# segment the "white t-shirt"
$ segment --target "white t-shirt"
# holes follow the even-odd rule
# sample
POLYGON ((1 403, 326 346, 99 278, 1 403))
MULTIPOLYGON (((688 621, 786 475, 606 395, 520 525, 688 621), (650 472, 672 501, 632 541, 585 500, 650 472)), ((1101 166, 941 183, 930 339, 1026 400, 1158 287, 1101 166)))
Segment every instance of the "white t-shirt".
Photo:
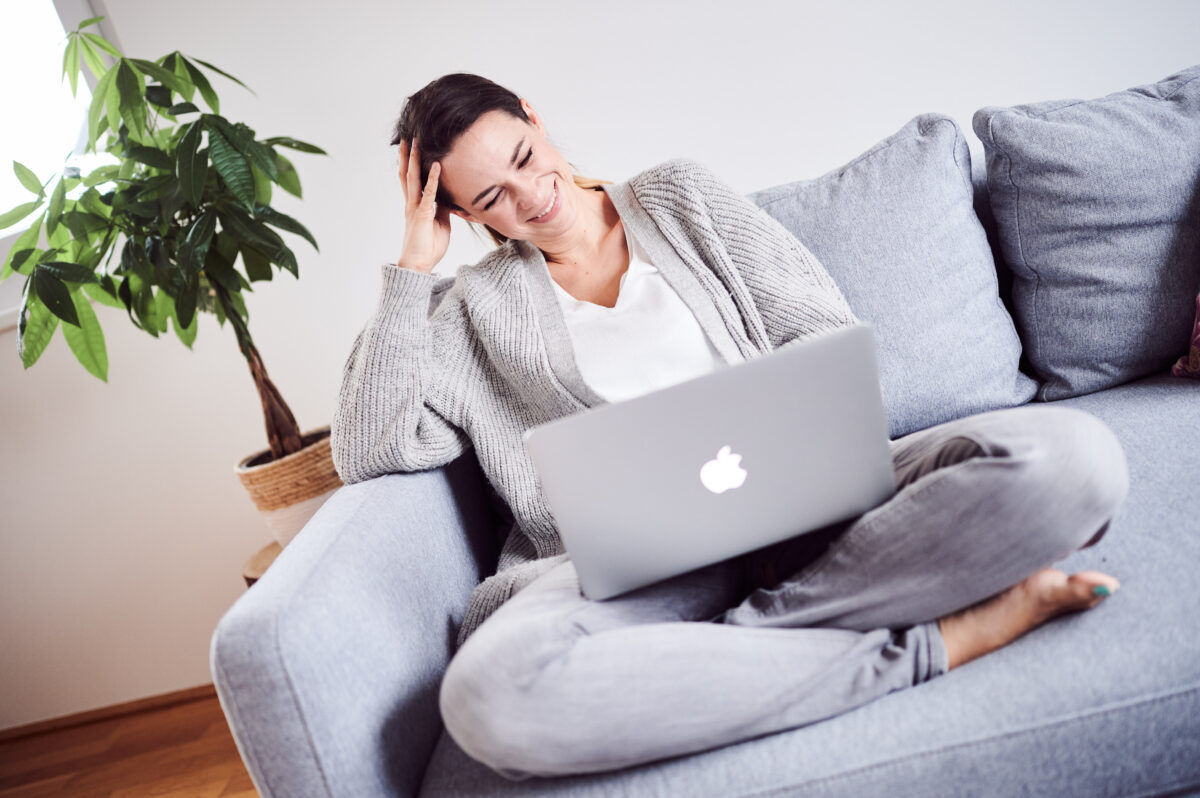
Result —
POLYGON ((609 402, 614 402, 640 395, 710 372, 724 361, 690 309, 651 262, 648 254, 624 226, 631 259, 627 271, 622 275, 617 302, 613 308, 575 299, 552 279, 572 341, 576 362, 583 380, 609 402))

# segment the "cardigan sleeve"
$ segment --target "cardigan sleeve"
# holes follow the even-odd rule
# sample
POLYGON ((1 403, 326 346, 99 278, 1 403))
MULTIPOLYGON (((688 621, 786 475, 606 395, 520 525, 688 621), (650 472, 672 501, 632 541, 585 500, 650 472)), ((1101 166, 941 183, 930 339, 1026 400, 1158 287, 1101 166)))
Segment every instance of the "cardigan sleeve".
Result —
POLYGON ((443 411, 452 388, 447 382, 447 352, 437 352, 429 316, 435 290, 442 291, 450 281, 390 264, 382 265, 382 290, 378 307, 355 340, 343 370, 342 382, 331 426, 331 446, 334 465, 346 485, 388 473, 425 470, 439 467, 457 458, 472 444, 467 434, 447 419, 443 411))
POLYGON ((705 206, 714 232, 723 243, 753 297, 772 343, 776 347, 817 332, 858 323, 857 318, 831 275, 811 251, 777 220, 747 197, 733 189, 704 164, 691 158, 675 159, 683 168, 705 206))

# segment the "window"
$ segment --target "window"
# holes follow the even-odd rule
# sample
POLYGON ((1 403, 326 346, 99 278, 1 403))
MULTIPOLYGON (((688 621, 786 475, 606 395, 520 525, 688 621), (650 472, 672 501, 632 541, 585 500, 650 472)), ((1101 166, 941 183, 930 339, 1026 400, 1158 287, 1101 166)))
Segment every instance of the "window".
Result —
MULTIPOLYGON (((31 168, 43 182, 59 172, 69 157, 86 173, 92 166, 71 155, 86 146, 86 116, 91 97, 92 74, 86 69, 73 98, 68 80, 62 78, 62 60, 67 30, 74 30, 80 22, 95 15, 88 0, 26 0, 0 3, 0 103, 6 123, 0 126, 0 213, 31 199, 30 193, 17 180, 11 163, 16 159, 31 168)), ((0 283, 0 332, 11 330, 14 336, 24 277, 15 275, 0 283)), ((29 222, 21 222, 0 232, 0 263, 6 258, 10 247, 29 222)))

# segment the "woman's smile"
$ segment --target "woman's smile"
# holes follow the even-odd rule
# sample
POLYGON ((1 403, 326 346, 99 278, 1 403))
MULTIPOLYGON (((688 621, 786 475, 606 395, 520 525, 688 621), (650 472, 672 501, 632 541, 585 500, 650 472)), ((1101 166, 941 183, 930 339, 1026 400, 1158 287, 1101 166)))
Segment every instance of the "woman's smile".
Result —
POLYGON ((559 194, 556 181, 552 185, 552 195, 550 199, 551 205, 536 216, 528 220, 530 223, 544 223, 550 221, 556 217, 561 206, 559 199, 559 194))

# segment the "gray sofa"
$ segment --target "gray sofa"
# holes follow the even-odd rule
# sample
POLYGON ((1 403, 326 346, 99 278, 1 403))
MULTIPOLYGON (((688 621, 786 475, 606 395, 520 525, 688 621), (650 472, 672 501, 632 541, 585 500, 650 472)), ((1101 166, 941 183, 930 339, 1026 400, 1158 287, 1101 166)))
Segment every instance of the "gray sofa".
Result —
POLYGON ((819 723, 694 755, 589 777, 508 781, 467 757, 442 730, 436 696, 469 592, 493 569, 508 514, 469 453, 437 470, 389 475, 338 489, 257 583, 222 618, 213 636, 210 663, 222 706, 259 793, 273 798, 418 796, 960 796, 983 795, 1120 796, 1200 794, 1200 461, 1200 381, 1170 376, 1170 364, 1186 350, 1200 268, 1200 66, 1155 84, 1093 100, 980 109, 973 121, 987 158, 972 167, 964 132, 946 116, 923 114, 857 159, 821 177, 758 191, 750 197, 811 247, 837 280, 858 315, 873 322, 881 338, 880 367, 892 437, 973 412, 1042 400, 1085 409, 1107 422, 1125 446, 1131 477, 1130 493, 1103 540, 1059 565, 1066 570, 1101 569, 1121 579, 1121 590, 1093 610, 1057 618, 1012 644, 936 678, 819 723))

